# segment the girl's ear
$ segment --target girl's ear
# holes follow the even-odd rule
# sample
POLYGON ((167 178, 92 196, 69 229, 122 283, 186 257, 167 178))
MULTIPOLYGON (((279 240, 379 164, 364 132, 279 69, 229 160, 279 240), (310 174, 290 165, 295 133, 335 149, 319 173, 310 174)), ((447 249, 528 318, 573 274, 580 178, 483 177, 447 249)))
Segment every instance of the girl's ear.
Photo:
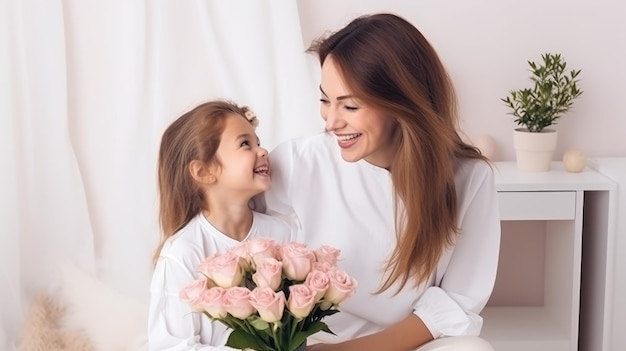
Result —
POLYGON ((192 160, 189 165, 189 171, 193 179, 200 184, 211 184, 216 182, 216 168, 208 164, 198 160, 192 160))

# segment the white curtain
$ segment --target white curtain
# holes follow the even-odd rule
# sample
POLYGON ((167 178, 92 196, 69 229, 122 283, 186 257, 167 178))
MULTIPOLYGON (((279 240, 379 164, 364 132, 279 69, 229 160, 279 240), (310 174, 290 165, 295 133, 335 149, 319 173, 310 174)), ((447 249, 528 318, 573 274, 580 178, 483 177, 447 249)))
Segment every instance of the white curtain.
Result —
POLYGON ((185 111, 208 99, 227 98, 255 109, 260 121, 258 132, 264 145, 270 149, 282 140, 322 131, 317 110, 316 62, 304 52, 296 1, 289 0, 239 1, 92 0, 0 0, 0 150, 0 350, 14 350, 16 337, 30 298, 54 281, 54 268, 63 260, 69 260, 92 272, 124 293, 147 299, 151 256, 158 239, 156 180, 156 157, 161 135, 166 126, 185 111))

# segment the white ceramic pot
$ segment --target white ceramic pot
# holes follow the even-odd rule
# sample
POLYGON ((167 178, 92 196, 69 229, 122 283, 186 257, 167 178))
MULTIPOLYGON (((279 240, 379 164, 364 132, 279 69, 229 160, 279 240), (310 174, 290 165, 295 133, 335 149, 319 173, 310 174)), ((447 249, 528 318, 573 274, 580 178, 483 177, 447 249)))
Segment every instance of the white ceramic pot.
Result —
POLYGON ((550 169, 557 143, 557 130, 545 129, 543 131, 535 133, 528 132, 527 128, 519 128, 514 130, 514 146, 516 153, 517 166, 521 171, 536 172, 544 172, 550 169))

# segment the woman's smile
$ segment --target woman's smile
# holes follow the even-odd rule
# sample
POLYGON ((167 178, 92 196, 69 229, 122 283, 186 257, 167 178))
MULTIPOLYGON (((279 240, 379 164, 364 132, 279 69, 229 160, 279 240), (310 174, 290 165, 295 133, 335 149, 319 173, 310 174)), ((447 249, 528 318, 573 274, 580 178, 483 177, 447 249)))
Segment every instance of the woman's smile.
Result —
POLYGON ((340 147, 345 149, 349 148, 355 144, 359 141, 362 134, 360 133, 353 133, 349 134, 335 134, 336 138, 337 138, 338 144, 340 147))

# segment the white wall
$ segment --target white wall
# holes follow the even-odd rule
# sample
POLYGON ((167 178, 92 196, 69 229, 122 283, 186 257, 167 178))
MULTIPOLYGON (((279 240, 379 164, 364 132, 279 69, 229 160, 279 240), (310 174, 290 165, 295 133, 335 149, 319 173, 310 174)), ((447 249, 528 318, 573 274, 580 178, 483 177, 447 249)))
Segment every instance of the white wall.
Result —
POLYGON ((326 31, 340 28, 357 15, 375 12, 391 12, 402 16, 417 26, 438 51, 453 78, 459 97, 462 129, 471 137, 486 134, 494 138, 498 149, 495 160, 513 160, 512 131, 515 125, 505 106, 499 99, 506 96, 509 90, 529 86, 527 60, 539 61, 543 52, 561 53, 566 59, 570 69, 582 69, 580 84, 585 93, 574 103, 574 109, 562 118, 556 128, 559 132, 559 145, 554 159, 560 159, 564 151, 574 148, 581 149, 590 156, 626 156, 626 103, 626 31, 626 2, 619 0, 527 0, 523 1, 485 0, 385 0, 298 0, 305 44, 326 31))

